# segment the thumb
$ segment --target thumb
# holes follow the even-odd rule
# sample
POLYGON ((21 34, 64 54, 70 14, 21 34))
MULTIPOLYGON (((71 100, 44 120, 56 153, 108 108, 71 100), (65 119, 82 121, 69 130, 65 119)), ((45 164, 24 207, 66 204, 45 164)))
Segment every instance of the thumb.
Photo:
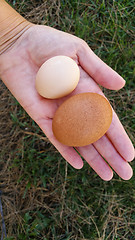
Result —
POLYGON ((89 47, 86 43, 85 43, 82 48, 78 51, 79 62, 80 64, 87 73, 100 85, 106 88, 113 90, 118 90, 122 88, 125 84, 125 80, 116 72, 99 58, 89 47))

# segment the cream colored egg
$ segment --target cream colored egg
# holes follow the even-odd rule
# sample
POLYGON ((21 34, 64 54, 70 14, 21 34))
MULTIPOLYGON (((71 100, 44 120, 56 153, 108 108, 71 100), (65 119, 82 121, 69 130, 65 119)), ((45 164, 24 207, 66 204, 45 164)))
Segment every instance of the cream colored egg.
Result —
POLYGON ((78 66, 74 60, 69 57, 65 56, 56 56, 49 59, 42 65, 37 73, 36 78, 36 88, 39 94, 44 97, 47 98, 51 99, 55 99, 66 96, 67 95, 73 91, 76 87, 78 83, 80 76, 80 71, 78 66))

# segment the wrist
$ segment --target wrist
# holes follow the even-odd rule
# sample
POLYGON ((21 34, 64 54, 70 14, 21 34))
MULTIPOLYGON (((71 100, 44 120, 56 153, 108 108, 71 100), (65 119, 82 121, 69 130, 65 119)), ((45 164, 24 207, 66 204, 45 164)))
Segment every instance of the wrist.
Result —
POLYGON ((7 3, 3 0, 0 0, 0 55, 9 49, 16 41, 27 29, 33 25, 33 24, 28 21, 24 18, 18 13, 7 3))

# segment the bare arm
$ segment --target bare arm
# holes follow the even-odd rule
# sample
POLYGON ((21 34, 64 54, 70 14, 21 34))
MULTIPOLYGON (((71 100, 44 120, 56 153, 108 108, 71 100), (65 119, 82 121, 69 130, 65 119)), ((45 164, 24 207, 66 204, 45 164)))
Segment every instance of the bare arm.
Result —
POLYGON ((13 45, 15 42, 32 24, 29 22, 13 9, 6 1, 2 0, 0 0, 0 54, 1 54, 13 45))

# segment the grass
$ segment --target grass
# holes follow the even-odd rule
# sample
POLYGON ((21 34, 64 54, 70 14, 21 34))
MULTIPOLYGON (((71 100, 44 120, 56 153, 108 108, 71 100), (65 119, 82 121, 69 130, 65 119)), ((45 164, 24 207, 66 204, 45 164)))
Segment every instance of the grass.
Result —
MULTIPOLYGON (((30 118, 22 108, 1 83, 0 88, 1 95, 0 110, 0 146, 1 152, 0 159, 1 167, 0 177, 1 181, 2 199, 5 223, 6 223, 7 236, 6 240, 23 240, 27 239, 58 240, 133 240, 134 236, 135 215, 134 206, 135 195, 134 188, 134 178, 128 181, 123 181, 115 174, 113 180, 109 182, 105 182, 98 177, 89 166, 85 162, 82 170, 76 170, 66 163, 65 161, 47 139, 36 124, 30 118)), ((20 13, 33 22, 48 25, 76 35, 84 39, 98 56, 125 78, 127 83, 123 90, 115 91, 103 90, 111 102, 130 137, 135 145, 135 119, 134 115, 135 107, 135 81, 133 80, 135 72, 134 67, 133 36, 133 27, 134 17, 133 10, 134 0, 114 1, 99 1, 73 0, 69 1, 63 0, 47 1, 15 0, 10 2, 20 13)), ((134 169, 134 163, 131 164, 134 169)))

